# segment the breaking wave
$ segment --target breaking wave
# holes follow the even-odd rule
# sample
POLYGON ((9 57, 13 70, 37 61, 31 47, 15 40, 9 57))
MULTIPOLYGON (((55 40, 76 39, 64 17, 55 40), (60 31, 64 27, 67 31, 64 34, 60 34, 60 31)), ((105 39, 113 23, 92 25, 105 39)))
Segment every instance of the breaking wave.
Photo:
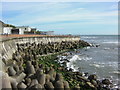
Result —
POLYGON ((98 37, 87 37, 84 36, 80 38, 84 38, 88 39, 92 38, 93 39, 98 37))

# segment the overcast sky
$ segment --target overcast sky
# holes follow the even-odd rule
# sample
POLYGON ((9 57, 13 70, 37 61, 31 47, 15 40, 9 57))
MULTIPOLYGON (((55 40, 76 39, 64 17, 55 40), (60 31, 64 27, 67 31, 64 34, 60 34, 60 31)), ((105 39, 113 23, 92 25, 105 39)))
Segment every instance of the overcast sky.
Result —
POLYGON ((55 33, 60 34, 101 34, 117 34, 118 32, 118 3, 116 2, 73 2, 50 2, 51 3, 43 2, 15 2, 5 2, 3 3, 2 4, 2 20, 6 23, 12 24, 17 26, 28 25, 31 27, 35 27, 42 31, 46 31, 51 30, 55 31, 55 33))

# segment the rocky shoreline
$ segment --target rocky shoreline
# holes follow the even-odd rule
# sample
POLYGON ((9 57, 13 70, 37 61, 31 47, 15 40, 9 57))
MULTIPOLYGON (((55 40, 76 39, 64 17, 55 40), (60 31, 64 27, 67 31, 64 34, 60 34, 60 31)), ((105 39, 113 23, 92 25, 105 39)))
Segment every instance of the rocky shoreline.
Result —
POLYGON ((5 74, 3 77, 2 83, 3 89, 10 88, 13 90, 19 90, 23 89, 30 90, 37 89, 35 90, 43 89, 48 90, 46 89, 51 90, 56 89, 54 90, 63 89, 68 89, 72 88, 78 90, 110 90, 112 87, 113 86, 109 79, 105 79, 101 81, 97 79, 97 75, 94 74, 92 75, 87 76, 87 78, 80 72, 73 72, 72 69, 67 69, 66 64, 66 62, 69 62, 69 60, 63 60, 62 66, 58 61, 58 57, 56 56, 63 54, 65 55, 66 53, 64 52, 68 51, 85 47, 90 46, 90 44, 84 41, 80 40, 80 41, 73 41, 51 42, 53 43, 48 42, 47 44, 41 43, 35 44, 37 43, 32 43, 17 44, 17 51, 14 53, 13 54, 12 59, 7 61, 5 60, 3 60, 4 63, 6 68, 5 69, 5 74))

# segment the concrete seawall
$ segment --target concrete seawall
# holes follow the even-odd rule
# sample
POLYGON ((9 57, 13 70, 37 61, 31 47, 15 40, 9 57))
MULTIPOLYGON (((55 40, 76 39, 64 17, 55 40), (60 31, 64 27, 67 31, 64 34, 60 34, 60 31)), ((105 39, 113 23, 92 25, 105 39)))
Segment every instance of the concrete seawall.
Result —
MULTIPOLYGON (((80 37, 78 36, 41 36, 39 37, 21 37, 9 38, 5 39, 7 38, 2 38, 0 42, 0 48, 1 54, 0 52, 1 62, 3 60, 7 61, 5 60, 8 60, 12 58, 12 54, 17 50, 16 44, 19 43, 19 44, 24 43, 29 43, 27 42, 31 43, 35 43, 33 42, 38 43, 44 42, 42 43, 54 42, 69 41, 76 41, 80 40, 80 37)), ((2 70, 2 66, 0 69, 1 70, 2 70)))

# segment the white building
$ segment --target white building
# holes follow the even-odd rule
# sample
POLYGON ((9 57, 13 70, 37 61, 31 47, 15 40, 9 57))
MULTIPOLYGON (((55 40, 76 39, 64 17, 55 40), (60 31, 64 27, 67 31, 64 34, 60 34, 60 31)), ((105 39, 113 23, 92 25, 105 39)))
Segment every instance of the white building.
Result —
POLYGON ((14 27, 3 27, 3 34, 11 34, 11 29, 14 27))
POLYGON ((17 28, 21 29, 21 30, 30 32, 31 30, 32 29, 28 26, 18 26, 17 28))

